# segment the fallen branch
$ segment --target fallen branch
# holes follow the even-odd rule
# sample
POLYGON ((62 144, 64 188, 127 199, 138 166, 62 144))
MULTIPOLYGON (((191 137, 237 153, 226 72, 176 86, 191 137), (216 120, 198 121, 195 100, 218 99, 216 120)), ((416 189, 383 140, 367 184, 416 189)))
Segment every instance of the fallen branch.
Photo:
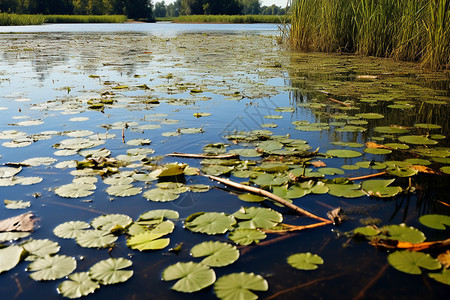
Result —
POLYGON ((93 209, 80 206, 70 204, 66 203, 57 202, 51 201, 46 201, 46 203, 59 205, 68 207, 73 208, 74 208, 91 212, 96 213, 103 215, 109 214, 106 212, 104 212, 93 209))
POLYGON ((230 180, 210 175, 204 175, 213 180, 220 182, 226 185, 231 186, 243 190, 267 197, 281 204, 302 215, 308 216, 308 217, 325 222, 328 222, 328 224, 332 224, 332 221, 322 218, 311 213, 295 205, 272 193, 259 188, 243 185, 239 183, 234 182, 230 180))
POLYGON ((297 226, 286 224, 282 224, 280 225, 287 229, 285 229, 277 230, 265 229, 261 230, 266 233, 283 233, 297 231, 319 227, 330 224, 330 221, 328 220, 326 221, 312 224, 308 225, 303 225, 297 226))
POLYGON ((353 300, 357 300, 364 299, 366 295, 366 292, 381 278, 388 268, 389 266, 389 264, 385 264, 380 270, 375 277, 371 279, 369 283, 359 292, 357 296, 353 298, 353 300))
POLYGON ((413 243, 391 240, 385 240, 383 239, 373 240, 369 243, 373 246, 386 249, 400 249, 412 251, 419 251, 437 248, 447 247, 450 246, 450 238, 445 240, 439 241, 429 242, 417 243, 413 243))
POLYGON ((338 100, 336 100, 332 98, 328 98, 329 100, 342 105, 348 107, 352 106, 351 105, 338 100))
POLYGON ((236 154, 220 154, 216 155, 200 154, 194 154, 184 153, 174 152, 169 154, 165 155, 167 156, 176 157, 195 158, 212 159, 234 159, 234 158, 238 159, 240 155, 236 154))
POLYGON ((347 179, 353 181, 358 180, 364 179, 380 176, 387 174, 387 172, 379 172, 381 173, 377 173, 363 176, 357 177, 349 178, 347 179))

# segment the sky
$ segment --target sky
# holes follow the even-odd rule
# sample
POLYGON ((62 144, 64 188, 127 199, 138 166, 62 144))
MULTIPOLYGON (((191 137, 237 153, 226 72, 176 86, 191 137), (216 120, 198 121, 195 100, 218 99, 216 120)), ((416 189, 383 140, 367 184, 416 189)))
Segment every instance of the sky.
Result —
MULTIPOLYGON (((270 6, 273 4, 274 4, 281 7, 285 7, 288 1, 289 0, 261 0, 262 6, 270 6)), ((176 0, 164 0, 166 4, 166 5, 174 2, 176 0)), ((163 1, 161 0, 153 0, 152 2, 154 3, 163 1)))

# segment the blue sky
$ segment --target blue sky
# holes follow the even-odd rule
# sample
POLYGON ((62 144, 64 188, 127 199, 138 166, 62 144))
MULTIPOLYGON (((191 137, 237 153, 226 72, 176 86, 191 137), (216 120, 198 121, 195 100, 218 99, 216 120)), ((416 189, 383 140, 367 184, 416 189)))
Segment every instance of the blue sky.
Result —
MULTIPOLYGON (((262 6, 269 6, 273 4, 277 5, 278 6, 285 7, 286 5, 288 0, 261 0, 262 6)), ((174 2, 176 0, 164 0, 166 4, 166 5, 174 2)), ((152 3, 160 2, 163 0, 153 0, 152 3)))

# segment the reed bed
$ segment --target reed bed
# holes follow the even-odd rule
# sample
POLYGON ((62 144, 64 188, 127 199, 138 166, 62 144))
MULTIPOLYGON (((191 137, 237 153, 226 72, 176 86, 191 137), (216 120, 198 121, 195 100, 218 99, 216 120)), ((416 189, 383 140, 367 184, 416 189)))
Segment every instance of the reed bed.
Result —
POLYGON ((43 15, 38 15, 20 14, 16 14, 0 13, 0 26, 9 26, 30 25, 39 25, 44 23, 45 19, 43 15))
POLYGON ((125 15, 45 15, 45 23, 123 23, 129 20, 125 15))
POLYGON ((282 23, 286 21, 287 16, 269 15, 182 15, 177 18, 174 22, 185 23, 278 23, 282 23))
POLYGON ((289 28, 288 41, 293 49, 305 51, 345 51, 354 52, 364 55, 392 57, 399 60, 419 61, 434 70, 450 69, 450 0, 292 0, 291 23, 289 28))

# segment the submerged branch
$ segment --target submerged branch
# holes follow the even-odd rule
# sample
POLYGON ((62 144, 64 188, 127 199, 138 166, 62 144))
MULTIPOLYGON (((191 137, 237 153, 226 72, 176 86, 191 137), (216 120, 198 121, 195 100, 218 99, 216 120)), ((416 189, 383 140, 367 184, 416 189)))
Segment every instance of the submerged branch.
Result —
POLYGON ((211 179, 220 182, 226 185, 231 186, 243 190, 267 197, 281 204, 302 215, 308 216, 308 217, 325 222, 328 222, 328 224, 332 224, 332 221, 322 218, 307 211, 293 204, 274 194, 265 190, 256 187, 248 186, 226 179, 215 176, 209 175, 205 175, 211 179))
POLYGON ((389 264, 385 264, 380 270, 375 277, 371 279, 369 283, 363 288, 353 300, 357 300, 364 299, 366 295, 366 292, 381 278, 388 268, 389 266, 389 264))
POLYGON ((351 105, 335 99, 329 97, 328 100, 329 98, 329 100, 342 105, 348 107, 352 106, 351 105))
POLYGON ((283 233, 297 231, 319 227, 330 224, 330 221, 328 220, 323 222, 306 225, 294 226, 295 225, 283 224, 282 225, 285 229, 277 230, 265 229, 261 231, 264 231, 266 233, 283 233))
POLYGON ((380 176, 387 174, 387 172, 381 172, 379 173, 371 174, 363 176, 358 177, 348 178, 348 180, 355 181, 353 180, 358 180, 370 178, 380 176))
POLYGON ((392 240, 388 240, 380 239, 371 241, 370 244, 373 246, 385 249, 402 249, 412 251, 419 251, 437 248, 450 247, 450 238, 445 240, 439 241, 430 242, 416 243, 405 242, 392 240))
POLYGON ((234 159, 234 158, 238 159, 240 155, 236 154, 220 154, 216 155, 200 154, 194 154, 184 153, 174 152, 169 154, 168 154, 165 156, 180 157, 191 158, 218 159, 234 159))

